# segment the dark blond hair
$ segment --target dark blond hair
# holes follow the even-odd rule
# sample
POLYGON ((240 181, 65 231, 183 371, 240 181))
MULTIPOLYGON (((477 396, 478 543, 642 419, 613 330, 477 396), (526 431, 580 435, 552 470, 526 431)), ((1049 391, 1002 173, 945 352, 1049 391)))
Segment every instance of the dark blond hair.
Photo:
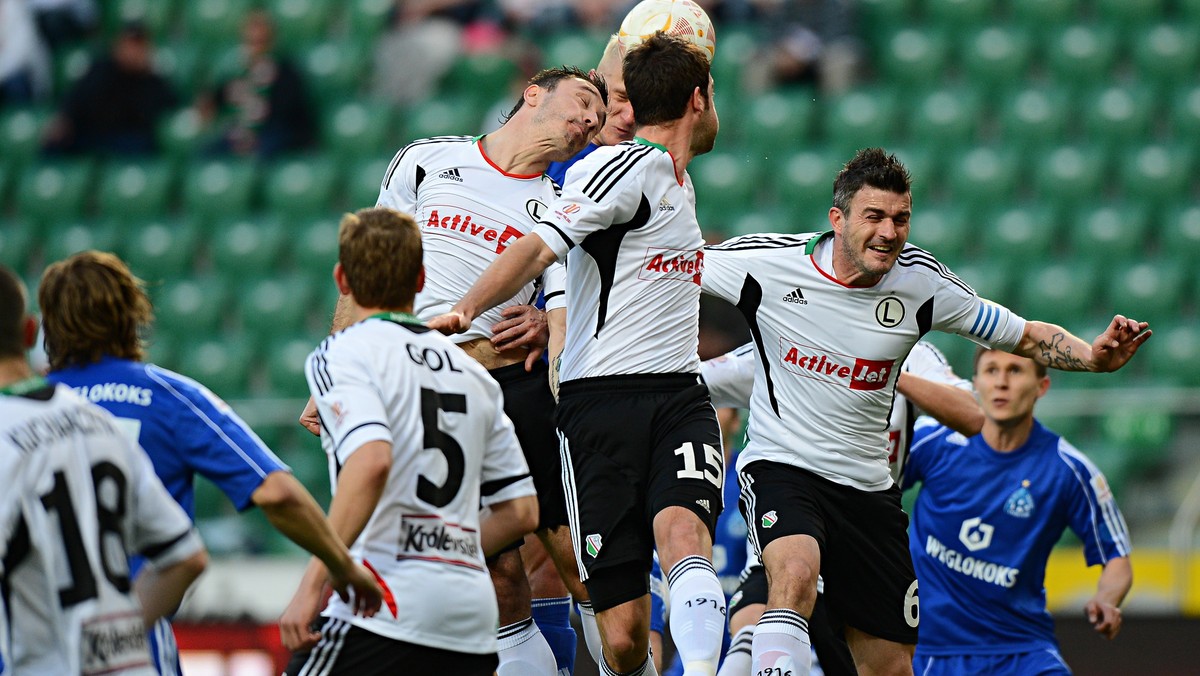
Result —
POLYGON ((16 274, 4 266, 0 266, 0 358, 24 357, 25 353, 23 326, 26 315, 26 296, 23 284, 16 274))
POLYGON ((423 255, 420 230, 411 216, 383 207, 373 207, 343 216, 339 228, 339 260, 356 302, 359 306, 369 308, 394 309, 411 306, 416 293, 423 255))
POLYGON ((85 251, 50 265, 43 274, 38 291, 38 300, 42 311, 46 350, 52 370, 98 362, 105 355, 141 361, 144 357, 144 345, 141 333, 153 320, 152 306, 145 292, 143 282, 132 274, 124 262, 109 252, 85 251))

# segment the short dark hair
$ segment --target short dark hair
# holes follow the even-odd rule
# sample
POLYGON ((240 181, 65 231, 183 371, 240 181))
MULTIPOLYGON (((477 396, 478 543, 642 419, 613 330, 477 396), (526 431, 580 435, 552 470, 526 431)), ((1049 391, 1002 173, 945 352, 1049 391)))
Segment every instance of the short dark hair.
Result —
POLYGON ((358 306, 369 308, 397 309, 412 305, 417 289, 417 283, 422 265, 423 252, 420 229, 411 216, 385 207, 373 207, 344 215, 339 225, 339 261, 358 306))
POLYGON ((623 63, 625 87, 638 126, 658 125, 682 118, 693 93, 698 87, 703 97, 707 100, 710 76, 710 64, 706 53, 699 47, 677 36, 671 36, 659 31, 628 52, 623 63))
POLYGON ((0 265, 0 358, 22 357, 25 353, 23 327, 26 311, 27 300, 23 283, 17 275, 5 266, 0 265))
MULTIPOLYGON (((586 72, 577 67, 564 65, 556 68, 543 69, 533 76, 525 86, 536 85, 548 91, 553 91, 561 81, 570 78, 580 79, 594 86, 597 90, 604 106, 608 106, 608 89, 604 78, 594 71, 586 72)), ((506 123, 524 106, 524 98, 522 94, 511 110, 500 118, 501 124, 506 123)))
POLYGON ((859 150, 851 160, 846 163, 835 178, 833 188, 833 206, 848 214, 850 202, 855 194, 865 185, 899 194, 906 194, 910 192, 912 179, 906 167, 892 154, 888 154, 881 148, 874 147, 859 150))
MULTIPOLYGON (((977 346, 974 356, 973 365, 973 372, 978 370, 979 362, 985 353, 999 351, 994 349, 981 346, 977 346)), ((1041 363, 1031 359, 1034 363, 1035 373, 1039 379, 1045 377, 1048 372, 1047 366, 1041 363)))

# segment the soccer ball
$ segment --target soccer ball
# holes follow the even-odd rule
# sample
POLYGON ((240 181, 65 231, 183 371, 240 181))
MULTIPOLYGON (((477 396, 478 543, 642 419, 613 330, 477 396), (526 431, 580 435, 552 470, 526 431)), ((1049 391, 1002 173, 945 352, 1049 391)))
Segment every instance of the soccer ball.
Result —
POLYGON ((715 54, 715 35, 712 23, 704 10, 692 0, 643 0, 632 8, 622 21, 618 34, 618 39, 626 51, 634 47, 658 31, 685 38, 705 50, 710 62, 715 54))

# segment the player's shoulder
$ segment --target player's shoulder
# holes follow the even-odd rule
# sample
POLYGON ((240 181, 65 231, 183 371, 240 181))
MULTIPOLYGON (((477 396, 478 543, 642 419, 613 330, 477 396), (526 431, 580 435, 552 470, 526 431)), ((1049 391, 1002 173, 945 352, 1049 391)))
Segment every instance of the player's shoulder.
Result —
POLYGON ((395 154, 390 162, 384 178, 384 186, 389 185, 393 176, 403 162, 426 162, 435 157, 459 153, 466 149, 470 148, 477 137, 469 136, 436 136, 415 140, 400 148, 395 154))
POLYGON ((906 243, 896 261, 894 270, 903 276, 921 278, 937 286, 947 286, 961 291, 971 295, 975 295, 974 290, 931 253, 911 243, 906 243))
POLYGON ((626 141, 613 145, 600 147, 576 162, 569 170, 573 182, 578 176, 583 175, 591 178, 590 184, 584 187, 585 192, 604 183, 616 182, 627 176, 637 175, 651 165, 655 157, 669 156, 659 148, 634 141, 626 141))
POLYGON ((967 447, 971 443, 971 439, 943 424, 929 416, 920 416, 914 423, 911 451, 916 454, 919 450, 924 453, 936 453, 948 449, 959 449, 967 447))
POLYGON ((811 245, 815 244, 823 233, 818 232, 798 233, 757 233, 738 236, 716 244, 705 245, 705 250, 709 251, 726 252, 769 250, 790 250, 804 254, 811 254, 811 245))

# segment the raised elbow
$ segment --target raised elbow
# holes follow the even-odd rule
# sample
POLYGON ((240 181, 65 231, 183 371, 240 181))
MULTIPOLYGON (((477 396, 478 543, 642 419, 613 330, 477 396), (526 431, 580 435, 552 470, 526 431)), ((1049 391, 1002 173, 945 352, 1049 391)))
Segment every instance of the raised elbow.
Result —
POLYGON ((176 564, 181 566, 180 572, 189 580, 189 584, 196 579, 206 570, 209 560, 208 555, 206 550, 202 548, 191 556, 176 564))
POLYGON ((527 533, 532 532, 537 529, 540 517, 539 507, 536 498, 532 496, 527 496, 519 500, 517 517, 517 521, 520 527, 521 533, 527 533))

